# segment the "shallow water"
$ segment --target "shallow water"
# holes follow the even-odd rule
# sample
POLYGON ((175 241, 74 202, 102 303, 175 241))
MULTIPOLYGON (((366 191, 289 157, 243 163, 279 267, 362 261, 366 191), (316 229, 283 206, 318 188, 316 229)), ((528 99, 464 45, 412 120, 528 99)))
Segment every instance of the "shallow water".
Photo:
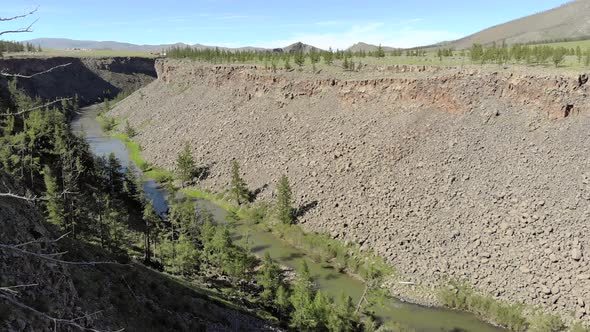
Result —
MULTIPOLYGON (((356 303, 364 291, 364 284, 358 280, 317 263, 306 257, 302 251, 283 241, 271 233, 249 225, 245 223, 238 223, 234 229, 234 239, 244 243, 247 237, 249 246, 254 254, 261 256, 269 252, 272 258, 281 264, 296 269, 301 265, 301 261, 305 260, 320 289, 337 298, 344 292, 353 298, 356 303)), ((419 332, 492 332, 507 331, 479 321, 474 315, 444 309, 423 307, 391 299, 386 302, 384 306, 376 310, 377 315, 384 320, 390 320, 412 328, 419 332)), ((129 154, 124 143, 110 136, 105 136, 96 118, 100 109, 97 105, 82 109, 82 114, 73 120, 72 127, 74 131, 80 132, 84 131, 91 148, 95 154, 102 156, 112 153, 125 165, 130 165, 129 154)), ((146 197, 153 201, 156 212, 162 216, 167 210, 167 193, 152 180, 148 180, 143 183, 146 197)), ((194 200, 200 208, 205 208, 212 213, 216 221, 221 223, 225 222, 226 211, 209 201, 201 200, 194 200)))

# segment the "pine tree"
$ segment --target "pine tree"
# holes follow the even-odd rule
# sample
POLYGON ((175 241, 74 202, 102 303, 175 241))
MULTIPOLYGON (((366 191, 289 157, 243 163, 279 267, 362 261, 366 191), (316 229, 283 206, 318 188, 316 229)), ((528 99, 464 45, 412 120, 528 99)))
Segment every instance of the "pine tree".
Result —
POLYGON ((274 304, 278 312, 280 317, 284 317, 286 316, 290 306, 289 294, 286 287, 284 285, 280 285, 277 290, 275 295, 274 304))
POLYGON ((315 296, 315 292, 313 280, 311 277, 308 266, 304 259, 298 272, 298 276, 293 286, 293 291, 290 298, 290 301, 293 307, 293 311, 291 315, 291 319, 290 326, 301 331, 312 331, 316 328, 317 324, 315 320, 315 312, 313 300, 315 296))
POLYGON ((277 188, 277 204, 276 202, 277 216, 279 221, 284 224, 294 224, 294 210, 292 206, 292 194, 288 179, 286 175, 283 175, 280 179, 277 188))
POLYGON ((137 134, 136 130, 131 126, 128 120, 127 119, 126 124, 124 130, 125 135, 130 138, 132 138, 136 136, 137 134))
POLYGON ((379 57, 385 57, 385 53, 383 48, 380 43, 376 52, 376 56, 379 57))
POLYGON ((179 176, 182 181, 184 187, 184 183, 192 180, 195 174, 196 167, 195 162, 193 158, 190 145, 186 143, 183 149, 179 154, 177 158, 176 165, 177 171, 179 176))
POLYGON ((151 248, 151 236, 152 238, 151 230, 155 228, 158 223, 159 218, 155 212, 153 205, 154 204, 150 201, 145 205, 143 214, 144 228, 144 261, 150 263, 152 255, 151 248))
POLYGON ((64 211, 64 207, 62 197, 56 179, 53 175, 51 169, 46 165, 43 171, 44 179, 46 190, 47 202, 46 206, 48 217, 49 222, 62 227, 65 228, 64 211))
POLYGON ((294 62, 300 67, 302 67, 304 65, 305 61, 305 55, 304 53, 300 51, 301 52, 296 52, 294 56, 294 62))
POLYGON ((231 178, 230 191, 233 197, 236 201, 238 205, 248 201, 250 194, 246 186, 245 181, 241 178, 240 171, 240 165, 235 159, 232 163, 231 178))
POLYGON ((330 65, 333 63, 333 59, 334 55, 331 46, 328 51, 323 53, 324 63, 328 65, 330 65))
POLYGON ((557 67, 565 60, 565 55, 566 51, 565 49, 560 47, 561 48, 556 48, 552 50, 553 52, 552 56, 552 60, 556 68, 557 67))
POLYGON ((258 278, 257 280, 259 285, 263 286, 263 290, 260 296, 263 302, 264 302, 268 305, 272 304, 276 298, 278 289, 282 284, 281 279, 282 281, 281 269, 272 259, 269 253, 270 252, 266 252, 263 261, 263 265, 259 272, 258 278))
POLYGON ((355 312, 355 308, 351 296, 346 296, 344 292, 342 292, 340 301, 334 304, 334 308, 329 314, 327 325, 329 331, 353 332, 358 330, 358 323, 359 317, 355 312))

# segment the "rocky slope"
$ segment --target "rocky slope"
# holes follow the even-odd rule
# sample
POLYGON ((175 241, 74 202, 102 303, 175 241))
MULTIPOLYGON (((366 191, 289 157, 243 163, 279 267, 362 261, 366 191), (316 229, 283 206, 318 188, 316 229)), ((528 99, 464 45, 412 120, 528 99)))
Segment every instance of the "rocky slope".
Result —
MULTIPOLYGON (((0 330, 9 332, 16 331, 113 331, 122 329, 132 331, 278 331, 265 322, 219 303, 171 278, 136 264, 117 265, 107 264, 80 266, 60 263, 28 254, 24 251, 40 254, 50 254, 49 259, 53 258, 79 262, 114 261, 99 249, 91 245, 72 240, 67 237, 58 242, 53 241, 61 235, 50 225, 45 224, 43 216, 33 204, 19 199, 0 197, 0 290, 0 330)), ((24 194, 23 190, 0 170, 0 193, 24 194)))
POLYGON ((403 278, 428 287, 439 287, 447 276, 464 281, 503 300, 542 306, 545 310, 586 319, 590 298, 590 257, 587 219, 590 215, 590 165, 588 159, 590 107, 587 84, 576 75, 493 70, 400 66, 376 68, 371 72, 339 74, 275 73, 251 66, 215 66, 170 60, 157 63, 158 79, 119 104, 110 114, 126 118, 141 133, 136 137, 149 161, 170 168, 184 143, 190 142, 198 162, 212 166, 210 176, 199 185, 218 191, 227 188, 231 159, 238 159, 251 189, 263 188, 261 198, 270 198, 280 174, 288 174, 298 205, 312 207, 300 220, 305 230, 325 232, 343 241, 355 241, 383 256, 397 268, 403 278))
MULTIPOLYGON (((52 68, 57 68, 47 73, 26 79, 17 79, 17 86, 33 97, 39 97, 45 100, 51 100, 62 97, 72 97, 77 94, 83 106, 102 101, 104 97, 113 98, 122 91, 134 91, 154 80, 156 76, 154 68, 155 59, 143 58, 117 57, 113 58, 89 58, 55 57, 53 58, 36 58, 0 59, 0 71, 4 73, 24 75, 32 75, 43 72, 52 68), (56 67, 66 64, 70 64, 65 67, 56 67)), ((7 77, 0 76, 0 85, 5 87, 7 83, 7 77)))
POLYGON ((463 38, 452 42, 440 43, 445 47, 450 47, 458 49, 463 49, 471 47, 473 43, 478 43, 488 45, 494 42, 501 44, 503 41, 509 44, 522 43, 568 38, 575 38, 588 37, 590 34, 590 25, 587 20, 590 16, 590 0, 574 0, 566 3, 556 8, 494 26, 463 38))

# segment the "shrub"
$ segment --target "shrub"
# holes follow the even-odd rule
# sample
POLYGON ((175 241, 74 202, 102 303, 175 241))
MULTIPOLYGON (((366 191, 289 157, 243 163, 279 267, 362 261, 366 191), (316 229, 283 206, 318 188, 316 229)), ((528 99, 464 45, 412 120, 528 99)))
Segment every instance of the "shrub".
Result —
POLYGON ((562 320, 558 316, 554 315, 549 315, 539 314, 532 319, 529 331, 532 332, 557 332, 564 331, 566 327, 562 320))
POLYGON ((109 132, 113 130, 116 126, 116 120, 113 118, 103 118, 101 125, 101 129, 105 132, 109 132))

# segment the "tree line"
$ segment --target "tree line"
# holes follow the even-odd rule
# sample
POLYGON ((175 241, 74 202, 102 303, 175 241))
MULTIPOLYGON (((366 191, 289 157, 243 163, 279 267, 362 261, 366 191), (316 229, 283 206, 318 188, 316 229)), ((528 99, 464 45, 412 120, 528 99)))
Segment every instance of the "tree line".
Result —
POLYGON ((590 66, 590 48, 583 51, 579 45, 576 48, 556 47, 548 45, 537 45, 515 44, 509 46, 505 44, 498 46, 495 43, 487 48, 480 44, 473 44, 469 51, 469 55, 472 62, 481 64, 494 63, 502 65, 511 62, 530 65, 535 64, 542 65, 551 63, 557 67, 563 63, 567 56, 575 56, 579 64, 583 61, 585 66, 590 66))
MULTIPOLYGON (((311 64, 314 69, 316 64, 322 62, 328 65, 333 65, 335 60, 341 61, 345 70, 355 70, 354 61, 351 65, 352 58, 362 58, 369 57, 382 58, 389 54, 392 56, 400 56, 404 53, 400 48, 387 53, 380 44, 374 51, 364 51, 364 50, 353 52, 349 50, 334 50, 330 49, 326 51, 313 49, 307 53, 302 51, 290 53, 285 52, 240 50, 230 50, 215 48, 208 48, 204 49, 187 46, 183 47, 173 47, 167 50, 167 57, 178 59, 190 59, 214 63, 240 63, 255 62, 264 63, 266 68, 275 70, 279 67, 289 70, 293 68, 292 63, 300 67, 307 63, 311 64)), ((410 54, 423 54, 422 51, 414 50, 410 54)))
POLYGON ((29 52, 42 52, 42 49, 40 45, 36 46, 29 42, 23 43, 24 42, 8 41, 0 40, 0 56, 1 58, 3 53, 29 52))

